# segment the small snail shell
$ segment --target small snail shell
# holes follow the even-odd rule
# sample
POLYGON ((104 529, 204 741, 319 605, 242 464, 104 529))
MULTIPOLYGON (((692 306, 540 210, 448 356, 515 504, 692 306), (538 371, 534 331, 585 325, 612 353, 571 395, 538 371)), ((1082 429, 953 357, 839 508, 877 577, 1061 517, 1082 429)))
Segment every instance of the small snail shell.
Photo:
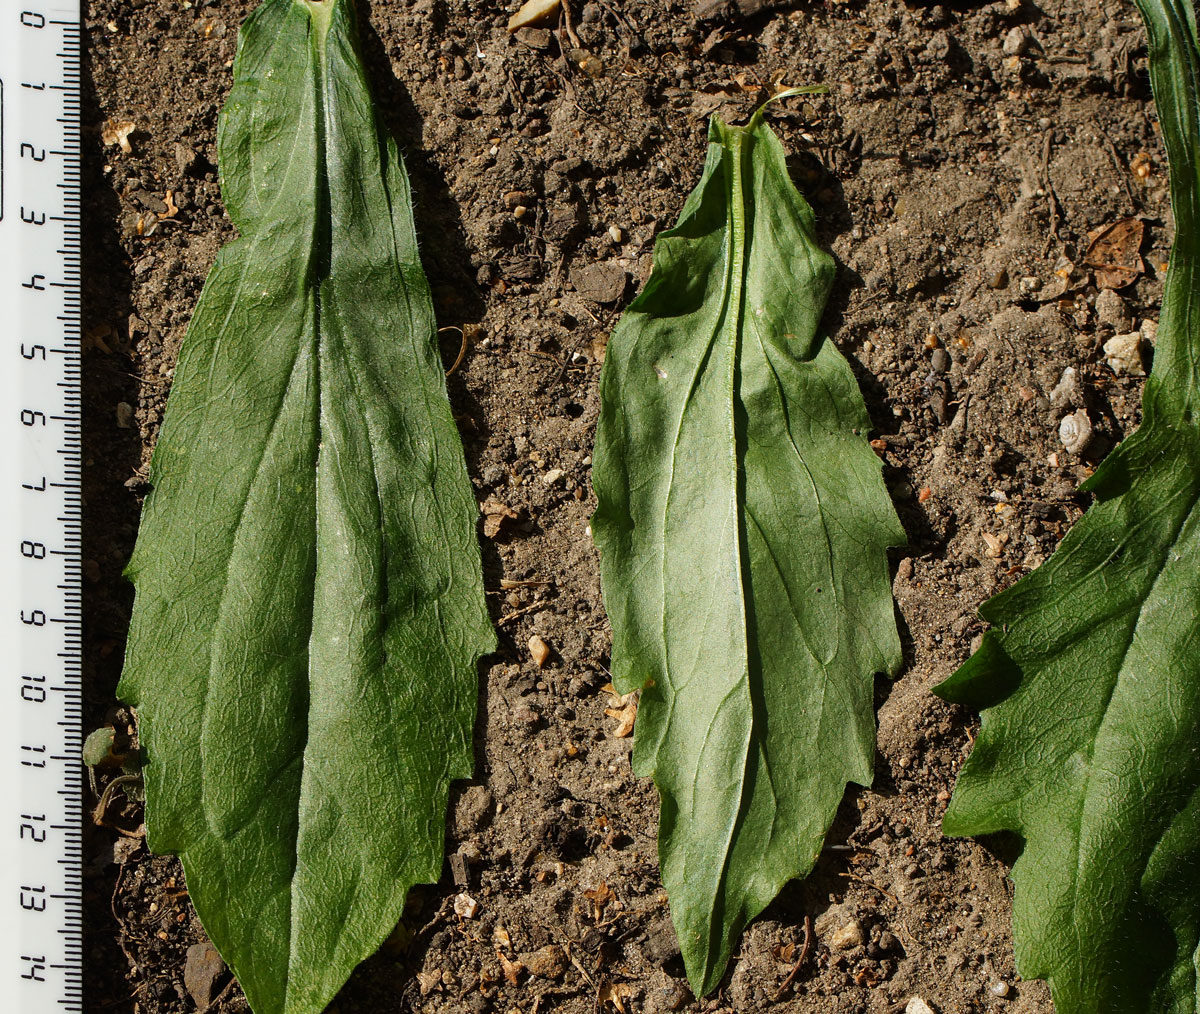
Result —
POLYGON ((1059 436, 1060 440, 1067 450, 1074 454, 1082 453, 1087 447, 1091 441, 1093 433, 1092 425, 1085 409, 1080 409, 1075 412, 1062 418, 1059 428, 1059 436))

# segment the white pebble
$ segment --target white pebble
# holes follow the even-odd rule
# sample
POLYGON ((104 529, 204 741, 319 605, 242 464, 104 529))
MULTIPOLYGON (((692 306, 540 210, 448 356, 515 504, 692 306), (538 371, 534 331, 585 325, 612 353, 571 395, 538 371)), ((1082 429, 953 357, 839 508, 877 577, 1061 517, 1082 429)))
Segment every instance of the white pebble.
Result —
POLYGON ((1145 365, 1143 357, 1143 337, 1140 331, 1117 335, 1105 342, 1103 346, 1108 366, 1119 376, 1125 374, 1138 377, 1145 376, 1145 365))
POLYGON ((830 935, 829 942, 832 949, 847 950, 862 945, 864 941, 864 934, 860 923, 855 919, 851 919, 838 928, 830 935))

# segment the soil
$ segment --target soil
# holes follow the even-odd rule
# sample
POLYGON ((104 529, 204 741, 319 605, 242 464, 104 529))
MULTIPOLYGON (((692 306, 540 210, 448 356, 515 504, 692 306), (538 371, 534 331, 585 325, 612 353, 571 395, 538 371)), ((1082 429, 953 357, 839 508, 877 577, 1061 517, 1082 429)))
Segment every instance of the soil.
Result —
MULTIPOLYGON (((509 35, 507 9, 486 0, 377 0, 361 9, 371 74, 386 118, 407 156, 425 262, 441 325, 466 328, 472 338, 449 384, 479 502, 495 499, 517 514, 483 544, 486 583, 502 646, 482 667, 476 781, 454 787, 443 880, 414 892, 398 933, 353 975, 332 1010, 449 1012, 900 1011, 916 995, 938 1012, 1051 1012, 1047 987, 1016 978, 1010 923, 1014 842, 943 839, 939 821, 978 719, 928 692, 966 658, 981 629, 977 605, 1044 559, 1087 504, 1075 489, 1103 455, 1137 425, 1142 380, 1108 364, 1102 343, 1156 314, 1171 235, 1165 166, 1148 85, 1144 34, 1132 4, 1114 0, 906 4, 893 0, 810 3, 573 0, 569 20, 509 35), (893 554, 894 591, 907 665, 898 680, 877 679, 879 740, 875 786, 849 789, 815 873, 788 888, 749 929, 718 993, 699 1003, 688 994, 656 862, 657 799, 652 785, 634 777, 606 675, 610 639, 587 522, 595 504, 588 478, 600 365, 613 323, 649 274, 654 235, 671 224, 701 172, 709 114, 740 123, 777 84, 829 84, 829 93, 777 105, 770 114, 840 272, 824 323, 857 372, 909 545, 893 554), (1085 261, 1090 231, 1133 215, 1144 223, 1143 268, 1120 293, 1099 289, 1085 261), (1095 433, 1085 451, 1063 446, 1059 420, 1083 408, 1095 433), (530 657, 533 634, 552 651, 543 669, 530 657), (473 919, 454 914, 460 892, 478 902, 473 919), (506 976, 497 951, 526 969, 506 976)), ((132 595, 121 574, 133 544, 146 471, 180 342, 215 251, 232 236, 216 182, 215 126, 247 0, 91 0, 85 14, 86 615, 88 725, 133 726, 114 698, 132 595), (106 119, 133 121, 130 153, 100 138, 106 119)), ((87 1009, 245 1012, 240 990, 207 949, 176 861, 145 852, 139 804, 118 795, 104 824, 87 831, 87 1009)), ((459 354, 458 332, 443 334, 447 367, 459 354)))

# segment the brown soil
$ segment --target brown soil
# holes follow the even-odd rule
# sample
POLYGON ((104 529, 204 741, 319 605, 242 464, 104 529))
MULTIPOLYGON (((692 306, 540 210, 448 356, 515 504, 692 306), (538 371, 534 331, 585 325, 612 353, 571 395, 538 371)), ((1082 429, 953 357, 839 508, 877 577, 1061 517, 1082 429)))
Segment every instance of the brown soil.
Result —
MULTIPOLYGON (((873 0, 793 6, 750 0, 703 5, 707 20, 678 0, 573 0, 574 44, 564 27, 507 35, 507 10, 484 0, 375 2, 364 10, 365 44, 383 111, 408 156, 425 259, 441 324, 482 326, 450 384, 479 501, 494 497, 520 514, 499 538, 484 540, 484 566, 502 647, 483 669, 476 783, 455 787, 443 881, 414 893, 400 932, 344 988, 336 1011, 596 1012, 601 988, 627 983, 627 1011, 759 1011, 776 1005, 811 920, 814 944, 777 1006, 792 1011, 899 1011, 915 995, 939 1011, 1050 1012, 1045 984, 1016 980, 1010 927, 1012 843, 944 840, 938 826, 959 764, 969 751, 976 718, 928 693, 970 653, 979 602, 1044 559, 1087 503, 1074 492, 1095 461, 1137 424, 1141 382, 1106 366, 1102 342, 1155 311, 1170 238, 1165 170, 1146 79, 1144 37, 1133 5, 1115 0, 928 4, 873 0), (610 640, 587 523, 594 506, 588 471, 606 335, 648 272, 654 235, 673 221, 702 167, 708 114, 740 122, 775 83, 829 83, 829 95, 793 100, 772 115, 841 272, 825 323, 858 374, 910 546, 894 555, 895 593, 908 664, 898 681, 877 681, 879 748, 875 786, 849 791, 814 875, 790 887, 747 932, 719 993, 699 1004, 688 995, 655 859, 657 801, 653 786, 634 778, 605 685, 610 640), (1101 295, 1083 263, 1089 231, 1131 214, 1145 217, 1145 273, 1119 296, 1101 295), (1097 434, 1082 457, 1059 443, 1059 419, 1085 407, 1097 434), (530 970, 507 982, 496 953, 501 926, 530 970), (456 917, 452 899, 465 890, 479 903, 475 919, 456 917), (526 645, 535 633, 553 649, 540 671, 526 645), (832 941, 853 920, 864 941, 842 950, 832 941), (1067 366, 1077 370, 1077 389, 1050 396, 1067 366), (500 592, 501 577, 543 582, 500 592), (595 889, 613 892, 597 919, 595 889)), ((120 574, 133 544, 145 472, 181 339, 216 249, 231 236, 214 173, 216 122, 246 1, 91 0, 86 13, 86 545, 89 726, 131 720, 114 699, 132 593, 120 574), (108 118, 135 122, 132 154, 102 143, 98 126, 108 118)), ((194 1011, 184 974, 188 947, 204 940, 174 859, 148 856, 141 841, 98 826, 87 837, 88 1010, 194 1011)), ((216 968, 214 1012, 246 1011, 239 990, 216 968)), ((142 821, 137 803, 118 804, 109 819, 129 831, 142 821)), ((457 334, 444 335, 447 364, 458 354, 457 334)))

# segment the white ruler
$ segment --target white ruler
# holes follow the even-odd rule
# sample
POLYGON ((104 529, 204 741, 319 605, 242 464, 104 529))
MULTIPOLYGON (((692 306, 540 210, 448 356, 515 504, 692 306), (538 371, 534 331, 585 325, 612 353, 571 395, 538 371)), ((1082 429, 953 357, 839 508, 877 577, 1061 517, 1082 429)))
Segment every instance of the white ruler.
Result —
POLYGON ((80 146, 80 27, 77 0, 0 0, 0 1009, 7 1014, 82 1010, 81 560, 80 146))

